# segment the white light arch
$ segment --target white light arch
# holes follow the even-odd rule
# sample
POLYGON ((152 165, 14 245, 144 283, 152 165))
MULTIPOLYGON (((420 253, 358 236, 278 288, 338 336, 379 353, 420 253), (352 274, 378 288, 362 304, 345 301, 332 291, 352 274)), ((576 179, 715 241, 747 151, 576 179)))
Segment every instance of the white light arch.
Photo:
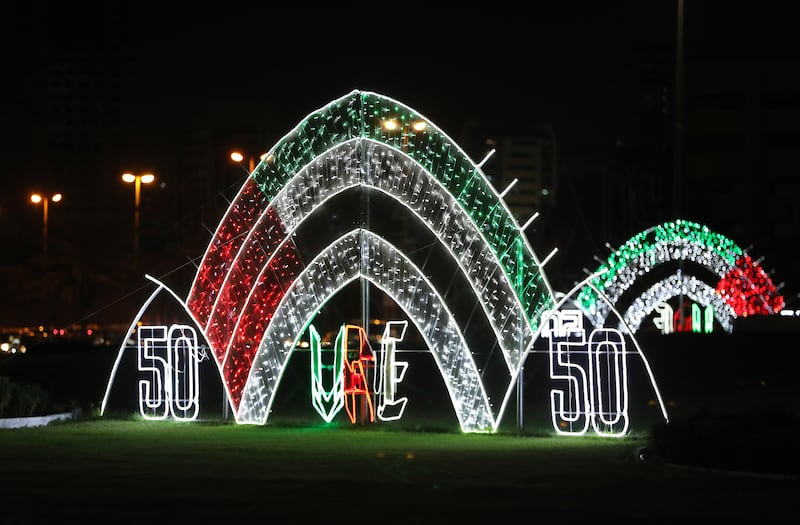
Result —
POLYGON ((503 270, 497 257, 476 225, 442 184, 403 153, 370 139, 353 139, 337 146, 318 157, 317 161, 302 170, 288 182, 271 203, 289 235, 314 210, 339 193, 358 186, 378 191, 402 204, 434 234, 466 277, 494 333, 510 371, 516 370, 520 363, 521 352, 532 344, 533 334, 525 313, 509 281, 503 278, 503 270), (419 181, 424 181, 427 190, 424 194, 415 190, 419 181), (361 163, 370 163, 369 169, 362 169, 361 163))
POLYGON ((339 290, 358 278, 365 278, 395 300, 417 327, 431 351, 444 380, 461 428, 465 432, 492 432, 496 430, 496 418, 493 414, 481 380, 480 374, 461 332, 446 305, 434 288, 417 267, 392 245, 368 230, 356 229, 334 241, 306 266, 283 297, 275 316, 276 321, 270 323, 255 355, 236 418, 239 423, 263 424, 267 421, 275 393, 292 350, 323 304, 339 290))
POLYGON ((625 312, 623 318, 625 322, 634 332, 638 331, 643 320, 647 318, 659 304, 665 303, 676 296, 684 296, 704 307, 712 305, 716 319, 725 332, 731 333, 733 329, 733 320, 736 316, 730 304, 726 303, 713 287, 694 276, 686 276, 679 271, 654 284, 635 299, 625 312))

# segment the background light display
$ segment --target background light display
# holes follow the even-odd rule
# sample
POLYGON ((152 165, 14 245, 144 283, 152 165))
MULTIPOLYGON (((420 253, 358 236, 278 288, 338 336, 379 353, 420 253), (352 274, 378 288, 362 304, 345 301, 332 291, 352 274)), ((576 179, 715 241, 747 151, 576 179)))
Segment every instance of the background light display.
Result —
POLYGON ((712 305, 716 317, 727 332, 732 330, 731 317, 759 314, 766 315, 778 312, 784 306, 784 300, 763 268, 731 240, 721 234, 710 231, 708 227, 687 220, 677 220, 659 225, 637 234, 612 253, 599 269, 608 270, 596 278, 580 292, 577 302, 595 326, 604 326, 610 307, 643 276, 658 266, 679 261, 690 261, 708 270, 717 276, 717 282, 705 285, 697 279, 678 272, 653 286, 637 297, 623 316, 630 326, 637 327, 658 305, 679 294, 687 295, 702 306, 712 305), (599 301, 598 291, 602 292, 610 301, 599 301))
MULTIPOLYGON (((711 307, 713 313, 713 317, 721 326, 725 332, 731 333, 733 329, 733 320, 736 316, 734 309, 714 288, 695 276, 685 276, 680 270, 675 273, 654 284, 643 293, 636 297, 632 305, 627 308, 623 316, 625 321, 634 331, 638 330, 642 322, 654 312, 660 317, 659 308, 672 298, 680 296, 689 298, 705 308, 711 307)), ((657 326, 664 333, 672 333, 676 321, 670 317, 669 324, 670 328, 661 325, 661 320, 657 326)), ((670 308, 670 315, 674 314, 674 309, 670 308)), ((714 329, 709 327, 706 331, 710 332, 714 329)))

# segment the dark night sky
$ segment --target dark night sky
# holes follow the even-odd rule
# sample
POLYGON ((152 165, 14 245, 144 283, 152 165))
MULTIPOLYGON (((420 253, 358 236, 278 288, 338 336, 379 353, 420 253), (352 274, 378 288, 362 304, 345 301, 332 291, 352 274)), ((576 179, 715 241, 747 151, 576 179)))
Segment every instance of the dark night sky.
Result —
MULTIPOLYGON (((677 0, 660 1, 484 3, 444 9, 424 3, 371 4, 354 2, 323 8, 303 6, 274 8, 272 3, 214 3, 118 2, 112 8, 102 3, 12 2, 5 7, 0 27, 5 68, 3 94, 2 153, 7 160, 31 147, 18 132, 31 108, 26 105, 35 69, 28 53, 44 40, 55 43, 61 37, 77 38, 89 47, 122 42, 131 59, 124 69, 124 114, 131 134, 132 154, 157 161, 170 139, 204 123, 232 129, 243 122, 256 122, 268 149, 306 115, 354 89, 375 91, 416 108, 456 140, 470 123, 490 123, 515 130, 520 122, 548 122, 557 130, 561 166, 587 164, 599 152, 613 150, 616 144, 639 141, 643 69, 654 60, 669 73, 675 62, 677 0), (39 20, 44 5, 50 15, 39 20)), ((796 29, 785 2, 686 0, 684 49, 686 61, 731 61, 787 55, 798 58, 796 29)), ((6 191, 0 205, 9 210, 37 175, 13 171, 17 165, 11 160, 2 176, 6 191)), ((600 253, 604 243, 601 232, 586 231, 588 253, 600 253)), ((574 169, 574 176, 591 179, 591 169, 574 169)), ((467 151, 477 161, 480 153, 467 151)), ((631 231, 616 243, 638 232, 631 231)))
MULTIPOLYGON (((677 0, 650 2, 530 2, 523 9, 499 3, 449 9, 418 5, 341 3, 335 7, 271 8, 269 4, 227 2, 223 4, 132 2, 113 3, 117 18, 109 22, 101 15, 103 3, 10 3, 2 22, 8 96, 3 98, 12 117, 25 109, 26 76, 35 65, 25 63, 25 48, 42 38, 56 41, 61 35, 79 36, 90 45, 102 47, 121 40, 133 50, 124 77, 133 89, 126 103, 137 107, 129 116, 131 129, 142 127, 152 130, 193 126, 198 119, 238 122, 241 110, 259 114, 265 136, 276 140, 311 111, 354 89, 372 90, 402 101, 426 115, 455 138, 469 121, 491 120, 511 124, 526 120, 552 122, 568 155, 574 150, 607 146, 636 133, 638 79, 645 60, 658 49, 664 63, 671 66, 675 47, 677 0), (40 25, 36 18, 43 4, 52 14, 40 25), (253 110, 242 110, 251 101, 253 110)), ((750 54, 794 53, 798 48, 785 2, 729 1, 703 2, 686 1, 685 49, 687 61, 706 56, 734 61, 750 54)), ((14 141, 13 121, 4 120, 5 133, 14 141)))
MULTIPOLYGON (((158 128, 193 124, 193 117, 236 121, 241 102, 253 102, 252 111, 263 114, 264 134, 278 139, 309 112, 354 89, 373 90, 399 100, 422 112, 455 138, 468 120, 518 121, 524 119, 555 122, 564 137, 578 140, 611 141, 631 125, 631 87, 624 79, 634 72, 641 48, 655 45, 672 47, 675 36, 675 2, 614 2, 531 3, 530 10, 490 4, 453 10, 423 6, 384 7, 355 3, 323 8, 273 8, 234 3, 203 5, 192 3, 180 8, 162 3, 129 3, 116 23, 102 23, 95 8, 70 5, 41 28, 46 39, 56 39, 60 33, 80 34, 92 45, 102 46, 121 38, 135 51, 125 77, 137 87, 130 103, 142 105, 130 124, 158 128)), ((17 24, 8 16, 9 30, 23 29, 22 41, 31 39, 28 23, 17 24)), ((38 8, 23 5, 23 17, 38 8)))
POLYGON ((174 46, 156 60, 166 85, 179 86, 188 106, 207 100, 253 100, 278 138, 312 110, 356 88, 380 92, 414 107, 456 138, 467 120, 495 119, 502 122, 530 119, 551 121, 569 118, 575 130, 563 129, 568 134, 608 127, 612 130, 627 125, 618 108, 625 107, 626 86, 618 80, 627 74, 639 44, 653 40, 667 42, 674 38, 674 11, 666 1, 660 9, 651 9, 646 18, 627 13, 626 18, 641 19, 622 34, 611 30, 620 14, 588 3, 589 9, 552 8, 523 14, 507 8, 465 8, 431 15, 430 11, 405 8, 393 13, 391 9, 365 9, 356 5, 277 18, 270 12, 244 19, 239 12, 200 22, 193 28, 211 37, 190 46, 169 22, 159 33, 174 46))
MULTIPOLYGON (((160 102, 180 115, 202 107, 216 118, 225 118, 225 105, 215 112, 216 103, 251 101, 278 138, 311 111, 355 88, 376 91, 404 102, 426 115, 455 137, 467 121, 490 119, 509 123, 525 119, 554 122, 564 144, 582 147, 584 143, 609 144, 632 132, 638 108, 636 98, 641 67, 657 51, 672 66, 676 37, 677 0, 648 2, 531 2, 523 9, 497 3, 449 10, 419 6, 390 8, 355 3, 321 9, 276 10, 226 4, 226 8, 193 6, 179 13, 136 9, 130 18, 135 46, 140 49, 130 78, 140 79, 139 97, 160 102)), ((700 2, 686 1, 685 50, 687 60, 710 59, 738 60, 751 55, 790 52, 794 32, 780 2, 700 2)), ((142 116, 149 122, 158 122, 160 113, 142 116)))
MULTIPOLYGON (((132 94, 122 103, 137 108, 126 116, 130 130, 146 128, 150 137, 172 129, 190 128, 200 120, 237 123, 245 112, 258 116, 264 136, 276 141, 311 111, 354 89, 373 90, 406 103, 434 121, 456 139, 468 122, 492 120, 512 127, 523 121, 548 122, 555 127, 564 157, 634 138, 643 63, 658 52, 668 68, 674 61, 677 0, 648 2, 531 2, 522 8, 497 3, 452 9, 413 5, 381 6, 350 2, 324 8, 281 8, 233 2, 222 4, 131 2, 115 3, 115 19, 104 20, 102 3, 12 3, 2 24, 10 93, 11 115, 24 110, 25 75, 35 66, 25 62, 25 46, 41 39, 56 41, 62 35, 79 36, 90 45, 102 47, 121 40, 132 50, 124 81, 130 84, 132 94), (52 14, 41 25, 35 20, 43 4, 52 14)), ((705 54, 737 59, 746 54, 781 52, 794 32, 781 2, 687 2, 685 37, 687 60, 705 54)), ((6 145, 18 139, 10 127, 3 131, 6 145)))

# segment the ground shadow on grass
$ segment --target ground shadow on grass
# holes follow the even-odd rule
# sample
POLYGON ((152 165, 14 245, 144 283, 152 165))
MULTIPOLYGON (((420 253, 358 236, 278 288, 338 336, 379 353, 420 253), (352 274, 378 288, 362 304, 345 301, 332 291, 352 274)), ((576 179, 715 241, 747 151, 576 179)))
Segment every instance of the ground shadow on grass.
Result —
POLYGON ((642 451, 643 459, 697 467, 734 471, 796 476, 800 475, 800 448, 786 442, 786 435, 793 441, 800 431, 800 417, 796 411, 773 405, 751 407, 739 410, 715 411, 704 408, 675 420, 655 426, 652 430, 648 446, 642 451))

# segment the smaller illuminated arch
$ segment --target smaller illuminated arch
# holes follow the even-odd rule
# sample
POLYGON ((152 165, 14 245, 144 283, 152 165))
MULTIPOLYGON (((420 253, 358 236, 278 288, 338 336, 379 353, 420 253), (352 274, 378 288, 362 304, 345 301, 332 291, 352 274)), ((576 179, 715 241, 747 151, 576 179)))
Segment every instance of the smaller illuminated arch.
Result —
POLYGON ((733 319, 737 316, 732 306, 724 300, 720 294, 712 287, 694 276, 687 276, 678 271, 653 285, 635 299, 625 312, 623 318, 633 331, 638 331, 642 322, 656 309, 659 304, 665 303, 677 296, 685 296, 704 307, 711 305, 715 314, 715 318, 725 332, 731 333, 733 329, 733 319))
MULTIPOLYGON (((730 239, 697 223, 679 219, 650 228, 634 236, 609 256, 597 270, 605 270, 580 291, 577 302, 595 326, 602 326, 605 322, 611 306, 616 304, 625 292, 653 268, 668 263, 680 261, 690 261, 707 269, 719 277, 714 286, 715 292, 728 306, 714 311, 722 320, 733 311, 734 315, 769 314, 775 313, 783 307, 784 301, 763 268, 730 239), (609 301, 599 301, 599 292, 607 297, 609 301)), ((631 312, 627 317, 634 321, 642 316, 642 312, 631 312)), ((651 308, 650 301, 646 299, 633 305, 651 308)), ((708 299, 704 294, 699 296, 705 304, 721 304, 708 299)))

